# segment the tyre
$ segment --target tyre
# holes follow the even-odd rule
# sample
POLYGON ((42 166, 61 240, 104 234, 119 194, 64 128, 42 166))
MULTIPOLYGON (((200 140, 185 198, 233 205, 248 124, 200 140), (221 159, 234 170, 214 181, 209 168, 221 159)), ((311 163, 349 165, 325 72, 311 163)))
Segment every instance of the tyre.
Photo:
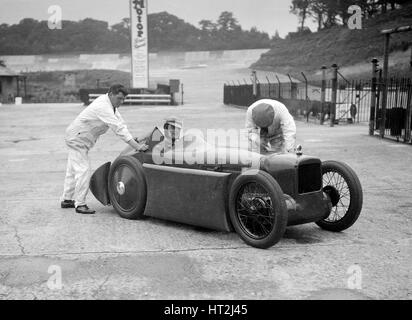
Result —
POLYGON ((110 202, 121 217, 128 219, 143 219, 147 196, 147 188, 146 181, 142 165, 138 160, 131 156, 122 156, 115 160, 110 169, 108 186, 110 202))
POLYGON ((282 237, 286 229, 287 221, 287 210, 282 190, 274 178, 266 172, 259 170, 257 174, 250 174, 244 173, 238 176, 233 183, 230 191, 229 200, 229 213, 231 222, 235 230, 244 242, 251 246, 264 249, 272 246, 278 242, 282 237))
POLYGON ((358 218, 362 209, 363 195, 361 184, 356 174, 349 166, 344 163, 336 161, 326 161, 322 163, 323 191, 328 195, 331 201, 332 207, 331 211, 328 217, 315 223, 325 230, 337 232, 342 231, 353 225, 358 218))

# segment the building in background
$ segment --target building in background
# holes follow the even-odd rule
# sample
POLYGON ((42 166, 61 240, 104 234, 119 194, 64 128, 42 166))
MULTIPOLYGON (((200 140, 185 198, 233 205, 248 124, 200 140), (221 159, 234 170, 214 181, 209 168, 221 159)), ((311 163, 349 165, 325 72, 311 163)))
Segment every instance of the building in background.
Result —
POLYGON ((15 97, 21 97, 22 93, 22 88, 24 91, 24 97, 25 95, 26 87, 25 82, 26 84, 25 77, 19 74, 12 71, 4 66, 0 66, 0 103, 6 104, 15 102, 15 97), (22 87, 22 83, 23 81, 23 89, 22 87))

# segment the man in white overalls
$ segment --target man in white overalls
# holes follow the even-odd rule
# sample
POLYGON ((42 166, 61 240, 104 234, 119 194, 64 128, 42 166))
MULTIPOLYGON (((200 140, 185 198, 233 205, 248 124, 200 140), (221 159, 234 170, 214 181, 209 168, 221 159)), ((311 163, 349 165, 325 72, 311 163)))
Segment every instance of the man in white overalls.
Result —
POLYGON ((101 96, 94 100, 89 106, 85 108, 69 126, 66 131, 65 141, 69 151, 65 181, 63 194, 61 200, 61 208, 75 208, 76 212, 84 214, 92 214, 96 212, 88 208, 86 204, 86 196, 88 192, 91 175, 91 170, 90 161, 88 155, 89 150, 93 147, 99 136, 107 132, 109 128, 125 142, 137 151, 143 151, 147 149, 147 145, 135 141, 126 126, 123 119, 118 110, 128 93, 126 89, 121 85, 113 85, 107 94, 101 96))
POLYGON ((282 153, 293 152, 295 148, 296 138, 296 126, 293 118, 284 104, 278 101, 270 99, 261 99, 252 104, 247 110, 246 119, 246 129, 248 130, 249 148, 253 151, 263 153, 267 153, 271 152, 278 153, 282 153))

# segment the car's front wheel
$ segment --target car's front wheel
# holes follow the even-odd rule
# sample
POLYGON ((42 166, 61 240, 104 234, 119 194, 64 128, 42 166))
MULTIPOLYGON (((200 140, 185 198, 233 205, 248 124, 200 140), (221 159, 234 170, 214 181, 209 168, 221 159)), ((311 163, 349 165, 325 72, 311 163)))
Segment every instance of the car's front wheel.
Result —
POLYGON ((254 247, 265 249, 270 247, 277 243, 282 237, 285 231, 287 223, 287 210, 282 190, 274 178, 266 172, 259 171, 255 174, 243 173, 235 179, 231 188, 229 199, 229 209, 230 219, 235 230, 244 242, 254 247))
POLYGON ((142 165, 137 159, 131 156, 122 156, 115 160, 110 169, 108 185, 110 202, 121 217, 128 219, 143 219, 147 196, 147 188, 146 181, 142 165))
POLYGON ((359 180, 356 174, 349 166, 344 163, 336 161, 326 161, 322 163, 323 191, 327 194, 331 202, 332 208, 329 216, 315 223, 325 230, 337 232, 342 231, 353 225, 358 218, 362 209, 363 197, 362 188, 359 180))

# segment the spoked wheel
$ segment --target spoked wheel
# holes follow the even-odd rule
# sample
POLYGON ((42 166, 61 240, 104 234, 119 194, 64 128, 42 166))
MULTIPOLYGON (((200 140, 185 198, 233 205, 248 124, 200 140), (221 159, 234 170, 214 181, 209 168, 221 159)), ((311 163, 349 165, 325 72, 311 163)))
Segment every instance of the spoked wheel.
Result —
POLYGON ((268 236, 274 225, 274 218, 272 214, 273 208, 269 193, 259 184, 252 182, 244 185, 239 192, 236 201, 236 208, 241 228, 246 233, 252 238, 260 240, 268 236))
POLYGON ((332 206, 331 212, 328 217, 320 221, 316 222, 320 227, 326 230, 339 232, 348 228, 353 225, 358 218, 362 209, 363 197, 362 188, 359 180, 355 172, 347 165, 343 163, 335 161, 326 161, 322 163, 323 191, 329 196, 332 206))
POLYGON ((280 240, 285 231, 287 223, 287 211, 285 202, 281 188, 272 176, 265 172, 260 171, 256 174, 243 174, 236 178, 231 189, 229 207, 230 218, 234 228, 241 238, 249 245, 259 248, 267 248, 272 246, 280 240))
POLYGON ((129 219, 142 219, 146 203, 147 191, 146 181, 141 163, 138 160, 131 156, 121 156, 112 164, 109 175, 109 195, 111 203, 120 216, 129 219))

